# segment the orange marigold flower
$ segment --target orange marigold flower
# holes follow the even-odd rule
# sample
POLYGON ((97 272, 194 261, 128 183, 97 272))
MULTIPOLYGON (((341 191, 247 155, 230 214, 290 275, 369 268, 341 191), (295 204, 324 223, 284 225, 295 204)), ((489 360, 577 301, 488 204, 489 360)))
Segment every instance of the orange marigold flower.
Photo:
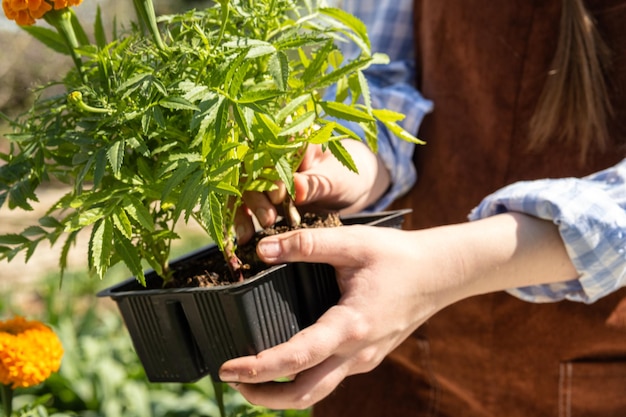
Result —
POLYGON ((12 319, 0 322, 0 383, 14 388, 23 388, 36 385, 44 381, 54 372, 59 370, 63 353, 63 348, 60 341, 54 332, 46 325, 38 321, 29 321, 19 316, 12 319))
POLYGON ((67 7, 80 5, 79 4, 83 1, 81 0, 51 0, 54 4, 54 9, 57 10, 67 7))
POLYGON ((49 11, 53 9, 57 10, 72 6, 78 6, 83 0, 2 0, 3 11, 8 19, 16 21, 17 24, 23 26, 31 25, 35 23, 36 19, 40 19, 49 11))

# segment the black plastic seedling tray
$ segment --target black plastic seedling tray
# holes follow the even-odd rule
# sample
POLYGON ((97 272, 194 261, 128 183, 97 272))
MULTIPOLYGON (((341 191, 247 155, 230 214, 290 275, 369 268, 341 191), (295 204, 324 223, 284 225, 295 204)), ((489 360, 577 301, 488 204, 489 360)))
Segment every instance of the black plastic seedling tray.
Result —
MULTIPOLYGON (((218 381, 218 369, 225 361, 237 357, 254 354, 288 340, 299 331, 314 323, 326 310, 338 302, 340 295, 333 268, 326 264, 304 263, 293 263, 274 266, 241 283, 208 288, 192 288, 160 289, 161 279, 153 271, 146 274, 146 287, 141 286, 134 277, 98 293, 99 297, 109 297, 116 302, 133 342, 134 347, 150 381, 155 382, 193 382, 207 375, 218 381)), ((400 228, 407 210, 348 216, 341 219, 345 225, 359 224, 400 228)), ((216 246, 212 245, 173 261, 171 266, 202 257, 220 255, 216 246)))

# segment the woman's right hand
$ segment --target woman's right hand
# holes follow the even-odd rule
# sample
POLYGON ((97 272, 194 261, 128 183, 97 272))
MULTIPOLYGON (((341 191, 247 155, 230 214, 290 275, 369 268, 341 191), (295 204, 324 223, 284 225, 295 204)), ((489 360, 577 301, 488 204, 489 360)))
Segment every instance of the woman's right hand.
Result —
MULTIPOLYGON (((353 172, 341 164, 328 150, 324 151, 321 146, 315 145, 309 146, 298 171, 294 176, 295 194, 295 204, 303 211, 339 211, 343 213, 357 212, 375 202, 385 191, 389 184, 389 174, 378 157, 363 143, 355 140, 343 140, 343 144, 352 157, 358 168, 358 173, 353 172)), ((280 183, 277 190, 265 193, 249 192, 244 194, 244 204, 237 213, 236 222, 237 235, 241 244, 246 242, 254 235, 253 215, 262 227, 268 227, 276 222, 278 215, 277 207, 288 197, 284 185, 280 183)))

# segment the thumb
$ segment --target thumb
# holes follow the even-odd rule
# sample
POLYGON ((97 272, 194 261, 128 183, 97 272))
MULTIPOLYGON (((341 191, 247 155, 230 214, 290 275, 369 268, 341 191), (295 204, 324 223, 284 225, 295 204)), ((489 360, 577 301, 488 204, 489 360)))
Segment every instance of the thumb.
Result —
POLYGON ((346 253, 355 248, 359 239, 352 239, 351 236, 359 226, 343 226, 345 227, 310 229, 302 229, 268 237, 261 240, 257 247, 257 253, 262 260, 270 264, 288 262, 322 262, 340 266, 346 262, 350 256, 346 256, 346 253))

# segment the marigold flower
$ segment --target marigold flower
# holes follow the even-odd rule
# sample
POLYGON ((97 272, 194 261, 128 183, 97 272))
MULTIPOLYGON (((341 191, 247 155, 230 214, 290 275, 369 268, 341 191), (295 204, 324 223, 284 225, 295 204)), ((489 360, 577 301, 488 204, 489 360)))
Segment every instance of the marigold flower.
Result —
POLYGON ((60 9, 72 6, 76 6, 80 4, 81 4, 82 0, 51 0, 54 4, 54 9, 56 10, 60 10, 60 9))
POLYGON ((72 6, 78 6, 83 0, 2 0, 2 6, 5 14, 8 19, 16 21, 17 24, 23 26, 31 25, 35 23, 36 19, 40 19, 49 11, 53 9, 58 10, 72 6))
POLYGON ((46 325, 37 321, 30 321, 18 316, 12 319, 0 322, 0 383, 14 388, 23 388, 36 385, 44 381, 54 372, 59 370, 63 353, 63 348, 60 341, 54 332, 46 325))

